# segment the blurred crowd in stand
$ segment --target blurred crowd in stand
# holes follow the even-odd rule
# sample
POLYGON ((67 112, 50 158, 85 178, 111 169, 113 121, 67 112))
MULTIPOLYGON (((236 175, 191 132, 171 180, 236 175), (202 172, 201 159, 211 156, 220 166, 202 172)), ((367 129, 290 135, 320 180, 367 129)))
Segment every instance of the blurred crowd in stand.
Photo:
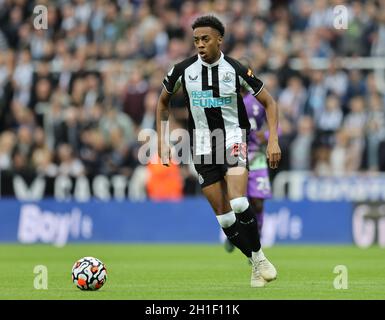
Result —
MULTIPOLYGON (((357 172, 385 172, 385 96, 373 69, 365 69, 358 64, 355 68, 343 68, 341 58, 351 57, 385 58, 385 1, 294 0, 290 1, 248 0, 179 1, 175 0, 126 0, 106 1, 67 0, 50 1, 0 0, 0 170, 10 170, 15 172, 32 171, 52 177, 62 174, 75 176, 103 174, 108 175, 121 174, 131 178, 137 168, 143 166, 138 159, 138 150, 141 145, 137 138, 141 129, 155 129, 155 111, 164 76, 174 64, 194 54, 191 25, 195 18, 203 14, 214 14, 222 20, 226 28, 222 51, 236 58, 247 56, 251 58, 255 72, 279 104, 281 133, 280 141, 283 157, 279 170, 308 170, 317 175, 346 175, 357 172), (348 29, 335 29, 336 5, 344 5, 348 16, 348 29), (34 9, 38 4, 47 8, 47 29, 36 28, 34 9), (325 68, 311 65, 315 57, 327 62, 325 68), (300 68, 293 68, 293 58, 300 62, 300 68)), ((158 189, 169 175, 174 181, 175 197, 199 193, 194 171, 188 164, 173 168, 171 173, 149 167, 146 180, 150 197, 156 198, 158 189)), ((171 129, 185 127, 188 115, 183 97, 180 92, 171 100, 171 129)))

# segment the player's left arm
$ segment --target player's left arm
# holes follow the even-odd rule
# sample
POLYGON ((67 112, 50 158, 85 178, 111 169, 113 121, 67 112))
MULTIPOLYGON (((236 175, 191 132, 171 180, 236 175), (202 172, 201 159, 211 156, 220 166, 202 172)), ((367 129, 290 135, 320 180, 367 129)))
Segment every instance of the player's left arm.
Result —
POLYGON ((274 169, 278 167, 278 164, 281 158, 281 152, 278 141, 278 110, 277 105, 274 99, 264 87, 263 82, 254 75, 251 69, 244 66, 239 63, 237 68, 239 73, 240 79, 240 84, 252 94, 264 107, 266 111, 266 115, 269 131, 269 135, 266 153, 270 167, 274 169))
POLYGON ((277 168, 279 162, 281 158, 281 151, 279 146, 278 137, 278 110, 276 102, 266 89, 262 88, 258 94, 254 97, 265 107, 266 113, 267 122, 269 130, 269 134, 267 147, 266 154, 269 162, 269 166, 273 169, 277 168))

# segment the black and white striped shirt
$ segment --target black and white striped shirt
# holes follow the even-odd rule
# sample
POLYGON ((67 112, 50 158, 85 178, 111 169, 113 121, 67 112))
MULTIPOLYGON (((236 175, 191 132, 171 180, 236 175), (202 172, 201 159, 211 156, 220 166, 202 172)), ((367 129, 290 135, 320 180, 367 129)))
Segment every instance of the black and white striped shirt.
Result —
POLYGON ((259 94, 263 87, 262 81, 255 77, 250 69, 248 69, 236 60, 226 56, 221 51, 221 56, 216 62, 209 64, 205 62, 197 55, 189 58, 175 65, 166 76, 163 82, 165 89, 169 94, 174 93, 182 86, 189 113, 189 125, 188 123, 191 145, 196 145, 195 154, 209 154, 214 147, 210 138, 210 133, 217 129, 223 130, 225 145, 227 149, 234 144, 244 142, 244 133, 248 134, 250 126, 247 114, 240 91, 242 86, 255 96, 259 94))

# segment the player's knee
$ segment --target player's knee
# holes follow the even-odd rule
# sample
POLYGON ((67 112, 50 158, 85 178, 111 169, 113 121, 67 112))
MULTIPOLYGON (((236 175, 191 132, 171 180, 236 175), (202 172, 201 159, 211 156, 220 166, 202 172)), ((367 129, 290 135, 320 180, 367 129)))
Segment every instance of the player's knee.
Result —
POLYGON ((247 198, 248 197, 241 197, 237 198, 230 200, 230 205, 234 212, 236 213, 240 213, 245 211, 249 206, 249 202, 247 198))
POLYGON ((222 228, 227 228, 234 224, 236 221, 236 217, 233 211, 221 215, 217 215, 217 219, 222 228))

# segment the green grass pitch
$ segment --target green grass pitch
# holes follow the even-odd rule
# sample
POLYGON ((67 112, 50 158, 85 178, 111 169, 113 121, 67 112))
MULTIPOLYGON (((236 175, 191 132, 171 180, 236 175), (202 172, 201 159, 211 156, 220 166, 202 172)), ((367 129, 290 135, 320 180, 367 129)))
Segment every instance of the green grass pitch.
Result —
POLYGON ((0 280, 1 286, 0 299, 95 299, 160 300, 165 299, 178 300, 185 299, 189 300, 266 299, 385 299, 385 249, 374 247, 365 250, 350 246, 276 246, 272 248, 267 248, 263 251, 275 265, 278 271, 278 279, 270 283, 264 288, 250 288, 249 284, 251 268, 242 254, 238 251, 228 255, 220 245, 164 244, 96 244, 88 245, 73 244, 60 248, 44 245, 1 244, 0 249, 0 280), (99 291, 80 291, 71 281, 71 269, 74 262, 84 256, 94 256, 102 260, 106 265, 108 273, 108 281, 99 291), (45 265, 48 269, 48 290, 36 290, 33 286, 35 275, 33 271, 36 265, 45 265), (348 276, 348 289, 334 289, 333 282, 338 275, 332 272, 337 265, 347 266, 348 276))

